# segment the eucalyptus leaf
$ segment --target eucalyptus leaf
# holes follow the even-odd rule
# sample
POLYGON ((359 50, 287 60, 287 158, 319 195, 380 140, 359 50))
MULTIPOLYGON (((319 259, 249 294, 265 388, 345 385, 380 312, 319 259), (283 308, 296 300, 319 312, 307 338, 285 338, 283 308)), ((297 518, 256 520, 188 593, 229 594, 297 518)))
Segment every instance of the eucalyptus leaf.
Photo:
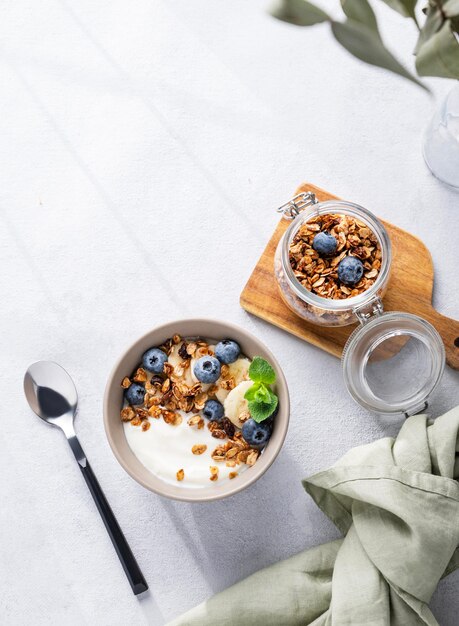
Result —
POLYGON ((446 20, 437 32, 420 46, 416 58, 416 65, 417 71, 420 76, 434 76, 459 79, 459 43, 452 29, 450 20, 446 20))
POLYGON ((409 17, 416 20, 415 13, 415 8, 418 0, 383 0, 387 5, 400 14, 405 17, 409 17))
POLYGON ((276 18, 289 23, 304 26, 309 26, 320 23, 325 22, 330 20, 329 16, 321 9, 306 0, 277 0, 270 12, 276 18))
POLYGON ((368 0, 341 0, 341 4, 343 11, 348 18, 366 25, 379 35, 379 31, 375 14, 368 0))
POLYGON ((423 27, 419 34, 418 40, 415 48, 414 53, 416 55, 423 44, 435 34, 440 29, 444 22, 444 18, 442 13, 438 7, 429 6, 426 15, 426 19, 423 27))
POLYGON ((459 16, 459 0, 448 0, 444 4, 442 8, 443 12, 445 16, 450 18, 459 16))
POLYGON ((427 90, 427 88, 402 66, 399 62, 385 47, 379 36, 370 28, 365 25, 353 20, 348 20, 344 23, 338 22, 331 22, 332 30, 336 40, 353 55, 366 63, 380 67, 391 71, 410 80, 423 88, 427 90))

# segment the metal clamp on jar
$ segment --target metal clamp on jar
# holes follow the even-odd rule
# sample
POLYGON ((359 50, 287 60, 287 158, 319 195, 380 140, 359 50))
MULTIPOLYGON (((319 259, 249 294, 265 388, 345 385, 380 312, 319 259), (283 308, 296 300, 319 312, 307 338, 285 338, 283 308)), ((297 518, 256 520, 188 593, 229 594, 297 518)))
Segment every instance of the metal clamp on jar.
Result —
POLYGON ((370 211, 354 203, 336 200, 317 202, 314 192, 306 192, 297 195, 277 210, 292 222, 280 241, 275 254, 275 274, 283 300, 292 311, 309 322, 324 326, 344 326, 359 322, 360 326, 351 334, 344 348, 342 362, 345 383, 352 397, 365 408, 384 414, 403 414, 408 416, 425 410, 430 396, 440 380, 445 365, 445 349, 440 335, 432 325, 416 315, 400 312, 384 312, 383 300, 390 274, 392 260, 390 239, 384 226, 370 211), (290 246, 300 228, 314 217, 335 214, 350 216, 366 225, 375 236, 381 249, 381 266, 375 282, 363 293, 343 299, 332 299, 320 296, 304 287, 296 277, 290 262, 290 246))

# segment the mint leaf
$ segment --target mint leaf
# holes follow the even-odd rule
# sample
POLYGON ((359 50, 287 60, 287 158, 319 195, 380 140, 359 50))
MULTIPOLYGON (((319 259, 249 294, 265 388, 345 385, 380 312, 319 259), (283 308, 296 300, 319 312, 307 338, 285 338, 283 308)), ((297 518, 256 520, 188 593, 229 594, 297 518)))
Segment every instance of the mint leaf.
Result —
POLYGON ((270 388, 266 389, 268 390, 270 397, 270 402, 273 406, 274 404, 274 411, 277 406, 278 402, 278 397, 270 388))
POLYGON ((262 383, 261 383, 258 389, 255 394, 254 400, 257 402, 262 403, 270 403, 270 396, 268 388, 262 383))
POLYGON ((269 390, 264 383, 258 382, 252 385, 247 391, 244 396, 248 401, 263 402, 269 403, 271 401, 270 394, 269 390))
POLYGON ((261 403, 253 401, 248 401, 248 408, 253 420, 259 423, 270 417, 276 409, 278 404, 278 398, 274 393, 269 390, 269 392, 272 400, 268 403, 263 402, 261 403))
POLYGON ((267 385, 273 384, 276 380, 276 375, 274 370, 271 366, 266 360, 261 357, 255 356, 252 361, 249 368, 249 378, 255 382, 259 382, 264 383, 267 385))
POLYGON ((249 376, 254 383, 247 391, 244 396, 248 403, 248 408, 252 418, 257 422, 261 422, 271 416, 277 408, 278 402, 278 396, 268 387, 276 381, 275 371, 267 361, 260 357, 254 357, 249 368, 249 376))
POLYGON ((254 401, 258 390, 261 383, 254 383, 246 392, 244 395, 244 398, 249 401, 254 401))

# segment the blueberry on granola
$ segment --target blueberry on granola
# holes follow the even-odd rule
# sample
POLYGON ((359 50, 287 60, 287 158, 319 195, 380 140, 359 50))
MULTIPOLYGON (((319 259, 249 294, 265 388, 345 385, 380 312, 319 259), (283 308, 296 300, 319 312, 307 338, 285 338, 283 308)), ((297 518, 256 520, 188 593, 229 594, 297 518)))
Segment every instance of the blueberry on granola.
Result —
POLYGON ((148 370, 157 374, 162 373, 164 369, 164 365, 168 358, 166 354, 161 349, 157 348, 151 348, 145 352, 142 357, 142 363, 144 368, 148 370))
POLYGON ((143 386, 134 382, 125 392, 125 397, 127 402, 131 405, 140 405, 144 403, 145 390, 143 386))
POLYGON ((196 361, 193 370, 194 374, 199 381, 205 384, 211 384, 216 382, 220 376, 221 368, 219 360, 212 356, 203 356, 196 361))
POLYGON ((344 284, 348 286, 355 286, 361 279, 364 272, 364 267, 360 259, 353 256, 345 256, 338 265, 338 279, 344 284))
POLYGON ((252 446, 262 446, 266 444, 270 437, 272 432, 272 420, 268 424, 268 420, 258 423, 250 417, 242 426, 242 433, 243 437, 248 444, 252 446))
POLYGON ((210 421, 218 421, 222 419, 224 415, 224 407, 219 401, 214 399, 210 399, 205 403, 204 408, 202 412, 204 416, 210 421))
POLYGON ((336 238, 332 235, 327 232, 323 231, 324 232, 318 232, 314 237, 312 247, 321 255, 326 256, 330 256, 334 254, 337 248, 338 243, 336 238))
POLYGON ((219 361, 224 364, 231 364, 237 360, 241 351, 239 346, 234 340, 225 339, 217 344, 215 350, 215 354, 219 361))

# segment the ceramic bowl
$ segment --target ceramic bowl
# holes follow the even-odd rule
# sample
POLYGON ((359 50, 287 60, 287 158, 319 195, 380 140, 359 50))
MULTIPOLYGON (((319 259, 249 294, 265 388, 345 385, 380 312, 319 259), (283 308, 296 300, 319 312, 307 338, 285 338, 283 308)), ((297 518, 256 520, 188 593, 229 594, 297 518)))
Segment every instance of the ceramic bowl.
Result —
POLYGON ((233 324, 209 319, 188 319, 168 323, 151 330, 136 341, 123 353, 112 370, 106 386, 104 401, 104 421, 106 434, 115 457, 130 476, 145 488, 165 497, 183 501, 206 502, 221 499, 241 491, 253 483, 265 473, 277 456, 283 444, 287 431, 289 420, 289 395, 286 380, 276 359, 260 340, 245 330, 233 324), (269 361, 275 370, 277 379, 275 389, 279 399, 279 410, 274 422, 274 428, 271 438, 256 463, 241 474, 234 480, 199 488, 187 488, 167 483, 146 469, 131 451, 126 439, 120 415, 123 399, 123 390, 120 384, 122 379, 137 367, 144 352, 152 346, 159 345, 174 334, 191 337, 198 336, 217 340, 229 337, 237 341, 241 347, 242 352, 248 357, 260 356, 269 361))

